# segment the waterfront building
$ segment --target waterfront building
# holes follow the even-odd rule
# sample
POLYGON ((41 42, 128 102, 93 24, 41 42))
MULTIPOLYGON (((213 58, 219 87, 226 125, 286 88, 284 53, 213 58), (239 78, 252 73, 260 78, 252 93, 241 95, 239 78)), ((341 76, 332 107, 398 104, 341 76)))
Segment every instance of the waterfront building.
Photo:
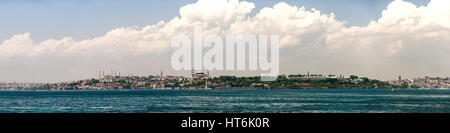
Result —
POLYGON ((208 69, 206 73, 202 71, 198 71, 194 73, 194 69, 192 69, 191 74, 191 78, 194 79, 201 80, 208 79, 209 77, 209 72, 208 69))

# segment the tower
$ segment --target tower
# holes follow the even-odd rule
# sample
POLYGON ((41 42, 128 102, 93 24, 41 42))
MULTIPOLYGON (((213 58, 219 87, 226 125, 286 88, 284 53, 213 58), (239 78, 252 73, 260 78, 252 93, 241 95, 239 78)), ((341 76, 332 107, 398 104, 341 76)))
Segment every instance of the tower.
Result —
POLYGON ((192 69, 191 72, 191 77, 193 80, 194 76, 194 69, 192 69))

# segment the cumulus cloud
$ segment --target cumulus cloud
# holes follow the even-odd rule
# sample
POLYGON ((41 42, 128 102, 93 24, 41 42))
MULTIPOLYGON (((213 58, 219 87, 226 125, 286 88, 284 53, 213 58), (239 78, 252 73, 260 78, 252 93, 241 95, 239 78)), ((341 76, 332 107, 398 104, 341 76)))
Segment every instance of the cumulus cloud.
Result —
MULTIPOLYGON (((299 7, 282 2, 270 7, 263 8, 253 16, 248 16, 255 7, 253 3, 235 0, 200 0, 195 3, 186 5, 179 10, 180 16, 174 18, 167 22, 162 21, 156 24, 140 28, 134 27, 118 28, 110 31, 102 36, 78 41, 68 37, 60 39, 49 39, 45 41, 36 43, 30 37, 30 33, 16 35, 0 43, 0 62, 4 63, 13 59, 63 59, 80 60, 77 66, 86 69, 99 69, 86 67, 82 62, 95 60, 90 65, 101 59, 114 58, 116 62, 122 62, 137 58, 152 56, 167 58, 166 62, 159 62, 163 64, 169 62, 171 48, 170 43, 171 37, 180 34, 191 35, 195 26, 202 26, 205 34, 233 35, 238 34, 275 34, 280 36, 282 72, 291 73, 301 72, 307 69, 323 72, 342 74, 363 74, 378 78, 391 78, 397 75, 414 72, 415 76, 433 74, 450 75, 450 64, 448 60, 450 56, 450 8, 450 2, 446 0, 431 0, 428 5, 418 7, 411 3, 400 0, 396 0, 389 4, 382 14, 381 18, 365 26, 358 26, 346 27, 343 21, 336 20, 334 14, 324 14, 315 9, 308 10, 303 7, 299 7)), ((140 65, 149 60, 137 60, 133 62, 127 62, 126 65, 140 65)), ((55 66, 62 62, 52 63, 45 62, 42 66, 50 65, 55 66)), ((5 76, 0 79, 7 79, 5 76)))
POLYGON ((409 73, 419 73, 423 75, 431 74, 442 75, 449 75, 450 65, 447 60, 450 59, 450 40, 448 37, 450 34, 449 21, 450 16, 449 1, 445 0, 431 0, 427 6, 422 6, 418 7, 411 3, 399 0, 395 0, 387 6, 387 9, 383 11, 380 20, 372 22, 366 26, 360 27, 353 27, 343 28, 338 31, 328 35, 326 43, 327 47, 330 52, 341 53, 345 53, 344 57, 349 56, 358 56, 358 58, 348 58, 361 63, 371 65, 371 68, 379 68, 392 69, 388 73, 408 73, 404 70, 412 71, 409 73))

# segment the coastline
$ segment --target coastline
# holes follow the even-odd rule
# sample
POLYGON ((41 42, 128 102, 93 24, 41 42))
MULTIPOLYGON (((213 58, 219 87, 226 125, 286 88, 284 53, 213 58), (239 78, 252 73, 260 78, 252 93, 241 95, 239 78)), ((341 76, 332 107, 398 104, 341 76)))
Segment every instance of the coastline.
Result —
POLYGON ((132 90, 137 89, 176 90, 190 89, 192 90, 199 89, 246 89, 250 90, 257 89, 338 89, 421 89, 450 89, 449 78, 431 78, 427 77, 413 80, 407 80, 401 79, 393 81, 385 81, 352 75, 347 77, 342 75, 338 76, 331 75, 327 76, 318 74, 302 74, 280 75, 274 80, 270 81, 262 81, 260 76, 241 77, 233 76, 227 76, 209 77, 208 73, 200 76, 194 74, 192 77, 155 75, 145 76, 121 76, 111 75, 106 78, 96 78, 56 83, 0 83, 0 88, 5 88, 1 90, 52 90, 56 91, 65 90, 132 90))
POLYGON ((224 91, 231 90, 389 90, 393 91, 402 90, 450 90, 450 89, 443 88, 445 89, 434 89, 430 88, 426 89, 420 88, 397 89, 379 88, 371 88, 367 89, 355 88, 347 88, 327 89, 316 88, 304 89, 291 89, 287 88, 275 89, 264 89, 246 88, 228 88, 224 89, 108 89, 89 89, 69 90, 56 90, 36 89, 19 90, 5 89, 0 89, 0 92, 12 92, 16 91, 31 92, 35 91, 50 92, 66 92, 87 91, 186 91, 184 90, 200 91, 198 90, 205 91, 224 90, 224 91))

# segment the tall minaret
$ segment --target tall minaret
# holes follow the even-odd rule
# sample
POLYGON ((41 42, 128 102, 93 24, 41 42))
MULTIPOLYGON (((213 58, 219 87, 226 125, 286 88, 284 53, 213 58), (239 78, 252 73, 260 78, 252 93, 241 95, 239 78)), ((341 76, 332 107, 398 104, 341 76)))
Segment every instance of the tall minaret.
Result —
POLYGON ((194 69, 192 69, 191 72, 191 79, 194 79, 194 69))
POLYGON ((160 76, 162 79, 163 75, 163 70, 161 69, 160 76))

